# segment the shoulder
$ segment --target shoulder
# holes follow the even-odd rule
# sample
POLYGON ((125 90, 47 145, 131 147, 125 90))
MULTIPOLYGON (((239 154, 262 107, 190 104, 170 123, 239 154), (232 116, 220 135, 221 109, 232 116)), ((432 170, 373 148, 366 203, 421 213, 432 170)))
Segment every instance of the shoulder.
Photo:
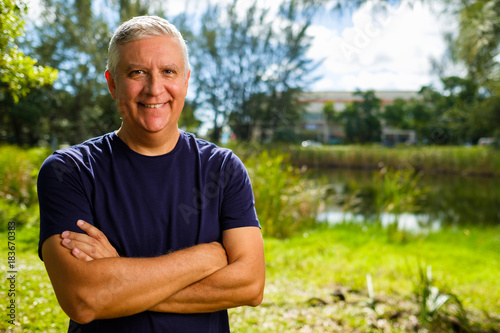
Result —
POLYGON ((206 162, 217 163, 237 162, 241 160, 234 153, 231 149, 219 146, 213 143, 203 139, 197 138, 194 134, 185 132, 180 132, 186 142, 188 148, 190 152, 196 152, 200 157, 202 161, 206 162))
POLYGON ((59 179, 63 174, 67 174, 89 168, 93 161, 94 161, 104 154, 104 152, 109 150, 108 148, 113 138, 113 133, 108 133, 108 134, 90 139, 82 143, 54 151, 43 163, 40 170, 40 175, 44 175, 48 172, 54 172, 59 179))
POLYGON ((62 160, 67 162, 74 161, 85 161, 89 158, 93 156, 97 156, 103 153, 104 150, 111 145, 112 141, 115 140, 114 136, 117 136, 113 133, 109 133, 104 135, 87 140, 82 143, 65 148, 57 150, 47 159, 48 161, 57 160, 62 160))

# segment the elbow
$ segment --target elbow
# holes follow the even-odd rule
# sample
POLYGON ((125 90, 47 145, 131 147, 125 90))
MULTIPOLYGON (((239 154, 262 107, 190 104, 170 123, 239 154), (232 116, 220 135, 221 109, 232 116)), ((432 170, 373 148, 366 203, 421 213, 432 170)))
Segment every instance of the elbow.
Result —
POLYGON ((257 274, 248 282, 250 282, 247 286, 247 301, 245 305, 255 307, 261 304, 263 300, 264 296, 265 282, 265 274, 264 272, 261 274, 257 274))
POLYGON ((61 309, 67 314, 70 319, 80 324, 87 324, 91 322, 96 319, 96 313, 94 309, 90 306, 90 302, 85 301, 85 298, 75 295, 74 295, 71 300, 60 301, 61 309))
POLYGON ((263 293, 262 293, 256 297, 252 298, 248 304, 248 306, 255 307, 256 307, 262 303, 263 299, 263 293))
POLYGON ((95 316, 89 313, 77 312, 72 315, 71 315, 67 313, 70 318, 71 319, 77 323, 80 324, 87 324, 91 322, 95 319, 95 316))
POLYGON ((253 307, 255 307, 261 304, 263 300, 264 296, 264 284, 262 283, 254 283, 256 284, 250 287, 252 288, 249 288, 247 301, 246 305, 253 307))

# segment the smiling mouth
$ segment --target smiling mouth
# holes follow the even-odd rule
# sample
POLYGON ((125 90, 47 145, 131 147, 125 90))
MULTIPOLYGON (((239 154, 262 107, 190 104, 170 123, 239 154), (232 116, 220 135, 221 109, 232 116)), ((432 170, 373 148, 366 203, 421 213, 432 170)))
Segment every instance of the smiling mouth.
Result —
POLYGON ((156 109, 161 107, 166 103, 161 103, 163 104, 142 104, 145 106, 149 108, 154 108, 156 109))

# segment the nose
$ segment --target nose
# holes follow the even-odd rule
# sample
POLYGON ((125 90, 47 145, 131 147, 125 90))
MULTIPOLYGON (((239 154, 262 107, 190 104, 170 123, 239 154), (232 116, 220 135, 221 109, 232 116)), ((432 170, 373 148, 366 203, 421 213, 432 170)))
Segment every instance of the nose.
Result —
POLYGON ((162 81, 158 74, 152 74, 154 73, 150 74, 144 88, 145 92, 149 95, 156 96, 160 95, 163 91, 163 88, 162 81))

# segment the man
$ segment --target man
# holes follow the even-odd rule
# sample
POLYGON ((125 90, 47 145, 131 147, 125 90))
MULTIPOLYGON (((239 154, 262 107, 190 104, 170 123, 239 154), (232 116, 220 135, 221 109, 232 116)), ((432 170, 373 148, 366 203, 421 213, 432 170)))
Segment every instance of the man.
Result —
POLYGON ((186 44, 177 29, 167 21, 152 15, 130 19, 118 28, 110 42, 106 75, 110 93, 116 101, 122 120, 120 129, 69 148, 57 151, 45 161, 39 173, 38 186, 41 224, 39 254, 45 265, 60 305, 70 318, 69 332, 229 332, 227 309, 243 305, 256 306, 262 301, 265 275, 262 237, 254 207, 252 189, 244 166, 232 152, 199 139, 178 129, 177 123, 187 92, 190 73, 186 44))

